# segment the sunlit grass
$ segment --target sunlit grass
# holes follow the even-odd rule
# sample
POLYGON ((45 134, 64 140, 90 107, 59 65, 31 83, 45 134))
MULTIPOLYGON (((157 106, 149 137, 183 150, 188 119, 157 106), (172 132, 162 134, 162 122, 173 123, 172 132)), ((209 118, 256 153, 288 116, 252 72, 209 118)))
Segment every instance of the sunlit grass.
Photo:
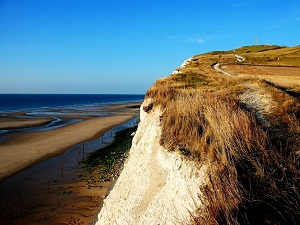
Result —
MULTIPOLYGON (((171 151, 178 151, 187 157, 200 163, 208 166, 209 181, 206 187, 202 190, 205 194, 205 201, 209 203, 206 209, 199 214, 204 217, 194 218, 196 224, 299 224, 300 208, 300 193, 299 189, 300 167, 300 138, 300 112, 300 105, 297 99, 268 82, 255 79, 243 79, 227 77, 213 70, 210 65, 217 60, 223 60, 220 56, 205 54, 207 55, 196 56, 186 68, 180 68, 181 73, 157 81, 154 86, 150 88, 146 96, 152 98, 154 105, 161 107, 163 112, 161 119, 162 129, 161 144, 171 151), (251 82, 270 95, 276 103, 276 108, 273 107, 265 118, 271 123, 267 125, 258 120, 257 114, 247 107, 240 101, 239 96, 245 89, 246 84, 251 86, 251 82)), ((271 51, 287 51, 286 48, 274 47, 271 51)), ((267 54, 266 49, 261 47, 255 52, 267 54)), ((230 54, 226 60, 235 60, 230 54)), ((248 47, 243 50, 250 51, 248 47)))

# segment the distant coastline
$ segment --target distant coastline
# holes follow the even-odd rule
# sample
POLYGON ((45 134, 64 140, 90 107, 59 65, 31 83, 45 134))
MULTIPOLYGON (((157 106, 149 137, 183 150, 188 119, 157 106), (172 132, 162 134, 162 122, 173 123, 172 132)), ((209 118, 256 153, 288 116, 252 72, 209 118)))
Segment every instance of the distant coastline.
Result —
POLYGON ((91 117, 102 117, 114 114, 115 113, 105 109, 109 106, 118 104, 140 102, 144 99, 144 95, 116 94, 0 94, 0 143, 3 139, 5 135, 11 134, 24 133, 42 131, 57 129, 71 124, 76 123, 91 117))
POLYGON ((96 108, 104 104, 115 104, 128 103, 141 101, 145 98, 143 94, 0 94, 0 113, 6 112, 21 111, 42 110, 54 108, 64 108, 81 109, 94 107, 96 108))

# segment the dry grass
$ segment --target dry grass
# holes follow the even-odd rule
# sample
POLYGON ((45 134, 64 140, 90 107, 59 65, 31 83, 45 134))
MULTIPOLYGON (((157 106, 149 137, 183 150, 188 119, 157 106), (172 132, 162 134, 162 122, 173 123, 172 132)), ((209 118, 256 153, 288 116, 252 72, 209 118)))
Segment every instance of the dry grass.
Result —
POLYGON ((273 50, 266 51, 254 52, 243 54, 242 55, 247 59, 243 62, 244 64, 259 65, 282 66, 288 66, 299 67, 300 65, 300 46, 294 46, 296 47, 288 48, 280 48, 273 50))
POLYGON ((206 164, 209 168, 208 172, 209 180, 207 186, 203 189, 205 201, 209 203, 206 209, 200 213, 201 217, 195 218, 195 224, 298 224, 300 216, 300 160, 300 143, 299 139, 300 131, 300 106, 298 100, 266 82, 258 81, 262 89, 271 94, 278 104, 278 108, 271 112, 268 119, 272 122, 268 127, 259 123, 254 113, 250 111, 241 104, 238 97, 243 90, 243 84, 249 80, 228 78, 213 71, 209 64, 215 61, 215 56, 206 59, 202 56, 197 56, 187 68, 181 68, 182 74, 173 75, 168 78, 160 80, 148 91, 147 96, 152 98, 155 105, 160 105, 164 112, 161 118, 162 129, 161 144, 172 151, 179 151, 191 159, 206 164))
POLYGON ((298 91, 300 94, 300 67, 284 67, 264 66, 260 66, 238 65, 225 65, 221 67, 221 69, 234 75, 240 77, 249 77, 254 78, 263 79, 272 83, 278 86, 289 89, 289 90, 298 91))
POLYGON ((300 46, 290 47, 291 48, 286 47, 267 45, 262 45, 258 46, 249 46, 243 47, 229 51, 223 51, 213 52, 195 56, 197 58, 208 58, 213 59, 222 63, 237 63, 233 54, 237 54, 242 56, 246 58, 246 60, 238 64, 255 65, 282 66, 287 67, 300 67, 300 46))

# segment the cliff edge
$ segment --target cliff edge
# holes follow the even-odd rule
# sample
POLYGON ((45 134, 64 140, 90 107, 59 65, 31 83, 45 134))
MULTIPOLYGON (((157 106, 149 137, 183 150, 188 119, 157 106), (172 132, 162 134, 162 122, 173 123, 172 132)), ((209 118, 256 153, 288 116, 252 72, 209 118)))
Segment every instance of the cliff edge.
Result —
POLYGON ((118 224, 184 224, 191 220, 191 216, 202 207, 200 187, 204 184, 206 177, 206 167, 198 165, 191 161, 187 161, 183 156, 178 153, 168 151, 159 144, 161 133, 160 117, 162 113, 159 107, 155 107, 148 112, 144 112, 143 109, 148 103, 147 99, 141 107, 141 121, 134 137, 129 157, 122 172, 109 196, 105 199, 103 207, 98 216, 98 220, 97 225, 118 224))

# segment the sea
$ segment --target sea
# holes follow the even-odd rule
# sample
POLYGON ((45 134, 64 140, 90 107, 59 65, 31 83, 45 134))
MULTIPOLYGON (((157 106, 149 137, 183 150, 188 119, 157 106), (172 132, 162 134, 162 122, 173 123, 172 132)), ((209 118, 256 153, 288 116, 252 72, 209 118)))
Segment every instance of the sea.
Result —
POLYGON ((59 108, 64 108, 82 110, 101 107, 106 104, 128 103, 141 101, 144 99, 144 95, 134 94, 0 94, 0 113, 19 111, 44 111, 48 109, 59 108))
POLYGON ((129 94, 0 94, 0 117, 11 116, 18 118, 44 118, 42 117, 53 118, 50 123, 40 126, 17 128, 8 128, 0 129, 0 142, 6 140, 7 135, 19 133, 34 132, 57 129, 83 120, 80 116, 99 117, 108 116, 112 114, 113 112, 102 111, 108 105, 139 102, 143 101, 145 95, 129 94), (68 118, 68 116, 73 115, 73 118, 68 118))

